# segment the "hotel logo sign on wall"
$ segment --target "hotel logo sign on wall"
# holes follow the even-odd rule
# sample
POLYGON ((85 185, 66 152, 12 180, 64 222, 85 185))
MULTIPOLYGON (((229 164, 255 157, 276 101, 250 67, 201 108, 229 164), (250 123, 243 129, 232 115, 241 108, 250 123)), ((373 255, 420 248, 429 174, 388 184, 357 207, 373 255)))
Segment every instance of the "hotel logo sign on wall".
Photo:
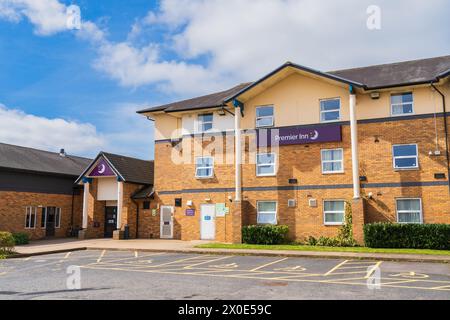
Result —
POLYGON ((89 176, 93 177, 110 176, 115 176, 114 172, 106 162, 104 159, 100 159, 97 164, 95 168, 93 169, 89 175, 89 176))
POLYGON ((280 145, 293 145, 317 143, 342 141, 341 126, 339 125, 327 125, 325 126, 291 127, 271 129, 259 129, 257 133, 257 143, 258 147, 266 147, 280 145))

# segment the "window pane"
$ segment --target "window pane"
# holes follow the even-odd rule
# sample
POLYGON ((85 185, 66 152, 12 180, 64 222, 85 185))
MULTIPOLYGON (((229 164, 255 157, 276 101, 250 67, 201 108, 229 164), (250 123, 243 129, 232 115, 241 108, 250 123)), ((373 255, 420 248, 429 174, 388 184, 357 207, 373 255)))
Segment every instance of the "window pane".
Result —
POLYGON ((400 156, 416 156, 416 152, 417 150, 416 145, 400 145, 398 146, 394 146, 394 155, 395 157, 400 156))
POLYGON ((257 163, 260 164, 271 164, 275 162, 275 155, 273 154, 258 154, 257 157, 257 163))
POLYGON ((322 112, 321 115, 321 120, 324 121, 330 121, 339 120, 340 118, 339 111, 333 111, 331 112, 322 112))
POLYGON ((42 208, 41 222, 41 226, 42 228, 46 227, 46 208, 42 208))
POLYGON ((276 210, 276 202, 258 202, 258 212, 275 212, 276 210))
POLYGON ((321 110, 322 111, 339 109, 340 107, 340 100, 338 99, 334 99, 332 100, 323 100, 320 102, 321 110))
POLYGON ((344 201, 325 201, 324 204, 324 211, 344 211, 344 201))
POLYGON ((391 104, 409 103, 412 103, 413 101, 413 94, 411 93, 404 93, 402 94, 396 94, 391 96, 391 104))
POLYGON ((260 175, 266 175, 273 174, 275 173, 274 166, 258 166, 257 169, 257 174, 260 175))
POLYGON ((267 107, 260 107, 256 108, 256 117, 273 116, 273 107, 271 106, 267 107))
POLYGON ((262 119, 257 119, 256 125, 258 126, 256 127, 260 127, 271 126, 273 125, 273 118, 260 118, 262 119))
POLYGON ((338 213, 325 213, 325 222, 330 223, 343 223, 344 221, 344 213, 342 212, 338 213))
POLYGON ((275 224, 277 223, 276 218, 276 213, 258 213, 257 222, 260 224, 275 224))
POLYGON ((402 158, 400 159, 395 159, 395 168, 400 168, 417 167, 417 165, 418 167, 416 158, 402 158))
POLYGON ((202 177, 208 177, 212 175, 212 169, 197 169, 197 176, 202 177))
POLYGON ((400 199, 398 200, 397 201, 397 210, 402 211, 420 211, 420 200, 418 199, 400 199))
POLYGON ((323 171, 326 172, 333 172, 342 171, 342 163, 340 162, 324 162, 323 165, 323 171))
POLYGON ((213 114, 202 114, 204 115, 199 115, 199 121, 204 122, 212 122, 213 120, 213 114))
POLYGON ((201 157, 196 159, 196 163, 197 167, 211 167, 213 164, 213 159, 210 157, 201 157))
POLYGON ((420 223, 420 212, 399 212, 398 215, 398 222, 403 223, 420 223))
POLYGON ((203 125, 202 123, 201 130, 202 132, 203 130, 203 132, 211 130, 213 126, 212 127, 212 123, 204 123, 203 125))
POLYGON ((342 150, 323 150, 322 153, 322 158, 324 161, 335 160, 342 160, 342 150))

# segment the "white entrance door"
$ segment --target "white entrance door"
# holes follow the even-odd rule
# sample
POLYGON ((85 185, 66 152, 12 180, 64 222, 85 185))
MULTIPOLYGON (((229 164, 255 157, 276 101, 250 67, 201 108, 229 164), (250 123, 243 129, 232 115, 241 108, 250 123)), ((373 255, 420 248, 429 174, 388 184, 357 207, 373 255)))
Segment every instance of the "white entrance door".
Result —
POLYGON ((202 205, 201 206, 201 215, 200 213, 201 219, 201 223, 200 227, 201 237, 202 240, 214 240, 215 238, 215 205, 213 204, 204 204, 202 205))
POLYGON ((160 238, 170 239, 173 238, 173 216, 174 208, 171 206, 161 206, 160 211, 160 238))

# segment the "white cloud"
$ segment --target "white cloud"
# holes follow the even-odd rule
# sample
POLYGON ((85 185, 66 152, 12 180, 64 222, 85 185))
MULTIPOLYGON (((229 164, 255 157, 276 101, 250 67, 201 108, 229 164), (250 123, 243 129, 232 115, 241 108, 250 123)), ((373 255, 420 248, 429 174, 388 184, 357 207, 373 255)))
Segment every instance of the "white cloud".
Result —
POLYGON ((25 16, 35 27, 35 33, 42 35, 51 35, 62 31, 67 30, 67 25, 66 6, 57 0, 0 0, 0 17, 16 22, 20 21, 25 16))
POLYGON ((0 142, 32 147, 52 151, 59 151, 60 148, 65 148, 69 154, 88 155, 92 156, 106 144, 106 140, 101 134, 97 133, 95 126, 88 123, 81 123, 58 118, 52 119, 28 114, 20 110, 8 108, 0 103, 0 142))
MULTIPOLYGON (((450 42, 442 40, 450 37, 447 14, 450 9, 450 4, 444 0, 400 0, 396 1, 378 0, 376 4, 381 8, 381 30, 371 31, 366 28, 367 6, 374 4, 372 0, 226 0, 161 0, 158 10, 149 12, 131 26, 126 40, 119 42, 109 41, 106 32, 93 22, 85 21, 81 30, 77 34, 82 39, 88 40, 98 50, 98 58, 93 64, 96 69, 106 74, 124 87, 137 87, 147 85, 158 85, 160 89, 187 96, 224 88, 237 83, 256 79, 288 60, 323 70, 337 69, 448 54, 450 42), (157 43, 145 37, 147 32, 155 32, 156 27, 163 41, 157 43)), ((5 8, 0 17, 14 21, 25 16, 34 24, 37 33, 46 35, 64 30, 63 16, 66 7, 56 0, 0 0, 0 8, 5 8)))

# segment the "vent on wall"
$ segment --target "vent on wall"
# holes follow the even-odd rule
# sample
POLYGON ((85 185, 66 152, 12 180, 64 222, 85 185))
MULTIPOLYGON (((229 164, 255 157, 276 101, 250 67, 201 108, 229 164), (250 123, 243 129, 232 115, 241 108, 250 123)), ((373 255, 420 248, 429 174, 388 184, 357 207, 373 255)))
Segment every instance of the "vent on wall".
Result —
POLYGON ((315 199, 309 199, 309 207, 317 207, 317 200, 315 199))
POLYGON ((289 199, 288 202, 288 207, 292 208, 296 207, 296 200, 294 199, 289 199))

